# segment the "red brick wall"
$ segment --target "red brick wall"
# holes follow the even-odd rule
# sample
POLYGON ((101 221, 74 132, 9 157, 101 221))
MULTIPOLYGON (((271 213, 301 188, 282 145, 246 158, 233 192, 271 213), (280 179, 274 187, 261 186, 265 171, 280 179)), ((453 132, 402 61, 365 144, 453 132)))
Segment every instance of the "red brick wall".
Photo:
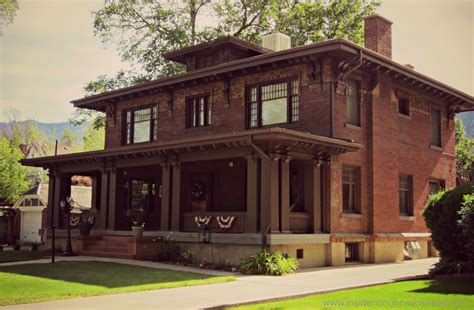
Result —
POLYGON ((335 136, 351 138, 366 147, 357 153, 346 153, 331 159, 331 232, 428 232, 421 214, 428 195, 428 182, 430 178, 444 179, 448 188, 455 186, 455 176, 454 123, 452 119, 448 123, 447 110, 438 99, 419 94, 417 91, 394 84, 389 77, 379 76, 377 85, 370 96, 362 95, 361 102, 361 129, 345 128, 346 116, 344 95, 337 95, 335 105, 335 136), (361 218, 345 218, 341 216, 342 209, 341 168, 343 164, 361 166, 361 218), (398 193, 399 181, 399 174, 413 175, 413 190, 414 220, 400 219, 398 193), (442 137, 442 151, 430 148, 430 109, 432 105, 441 109, 442 113, 441 133, 442 137), (398 115, 397 97, 395 93, 397 89, 403 89, 410 96, 410 118, 398 115))
MULTIPOLYGON (((428 181, 430 177, 446 180, 447 187, 455 186, 454 136, 453 121, 447 122, 446 108, 439 99, 421 95, 419 90, 395 85, 390 78, 382 75, 377 77, 377 87, 369 92, 369 73, 356 72, 350 77, 359 80, 361 87, 361 127, 357 128, 346 125, 346 107, 344 91, 344 81, 339 85, 334 108, 335 116, 334 137, 349 138, 365 146, 360 152, 342 154, 332 158, 330 168, 331 173, 330 224, 331 232, 422 232, 427 230, 421 215, 428 191, 428 181), (347 217, 342 214, 342 189, 341 170, 343 164, 361 166, 361 217, 347 217), (414 175, 414 220, 401 220, 399 215, 398 194, 399 173, 414 175), (442 113, 442 151, 430 149, 430 104, 440 105, 442 113), (396 92, 399 88, 410 95, 410 119, 398 115, 396 92)), ((121 143, 122 111, 127 108, 155 104, 159 105, 158 129, 158 142, 224 133, 236 132, 245 130, 245 86, 261 81, 270 81, 290 77, 299 77, 301 86, 300 109, 300 123, 290 125, 291 129, 319 135, 329 136, 329 81, 333 78, 334 66, 332 59, 322 60, 322 82, 314 82, 309 79, 310 65, 302 64, 234 78, 230 82, 230 101, 224 99, 224 84, 220 81, 174 91, 173 99, 174 107, 173 111, 168 111, 167 106, 168 95, 162 94, 152 97, 124 101, 118 104, 115 125, 110 117, 107 121, 106 148, 120 147, 121 143), (210 93, 213 110, 211 127, 199 130, 191 130, 185 129, 184 105, 186 96, 210 93)))
POLYGON ((167 106, 168 95, 164 94, 144 98, 127 100, 117 104, 115 124, 112 117, 107 119, 106 134, 106 148, 115 148, 121 146, 122 119, 123 110, 141 106, 157 104, 159 108, 158 124, 159 122, 158 142, 164 142, 179 139, 242 131, 246 129, 245 116, 245 86, 259 82, 271 81, 289 77, 299 77, 301 88, 300 102, 306 103, 301 107, 299 124, 291 124, 292 129, 326 136, 329 132, 329 107, 327 99, 329 95, 327 87, 322 88, 320 83, 310 83, 308 76, 309 70, 307 65, 298 65, 292 67, 277 69, 271 71, 234 78, 230 82, 230 101, 224 97, 224 83, 220 81, 212 82, 205 85, 200 85, 189 88, 175 90, 173 96, 173 111, 168 111, 167 106), (210 94, 212 105, 212 124, 209 128, 191 129, 185 129, 185 97, 200 94, 210 94), (317 122, 315 116, 319 117, 317 122))

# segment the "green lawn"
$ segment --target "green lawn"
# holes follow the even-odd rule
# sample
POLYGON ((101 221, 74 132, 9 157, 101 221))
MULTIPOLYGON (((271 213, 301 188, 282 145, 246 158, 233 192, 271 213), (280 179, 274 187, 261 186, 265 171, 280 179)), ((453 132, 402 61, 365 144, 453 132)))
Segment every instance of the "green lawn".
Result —
POLYGON ((0 305, 6 305, 37 302, 85 296, 112 294, 148 290, 225 282, 236 280, 233 276, 221 277, 151 268, 106 262, 59 262, 54 264, 30 264, 4 267, 0 267, 0 305))
POLYGON ((41 251, 34 251, 36 252, 28 251, 0 251, 0 263, 9 262, 21 261, 30 260, 40 259, 45 257, 41 251))
POLYGON ((353 289, 305 297, 238 307, 233 309, 351 309, 452 309, 474 309, 474 279, 444 279, 442 280, 416 280, 399 282, 388 284, 356 289, 353 289))

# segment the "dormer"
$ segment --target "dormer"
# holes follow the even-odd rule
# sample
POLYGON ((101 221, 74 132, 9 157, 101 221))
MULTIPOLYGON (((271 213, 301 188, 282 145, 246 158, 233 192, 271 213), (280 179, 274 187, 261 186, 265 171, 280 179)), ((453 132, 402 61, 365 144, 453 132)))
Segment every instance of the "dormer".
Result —
POLYGON ((237 60, 251 57, 271 52, 271 50, 267 49, 232 36, 225 36, 210 42, 203 43, 167 53, 163 55, 166 59, 180 63, 185 65, 188 73, 195 70, 206 68, 220 64, 237 60))

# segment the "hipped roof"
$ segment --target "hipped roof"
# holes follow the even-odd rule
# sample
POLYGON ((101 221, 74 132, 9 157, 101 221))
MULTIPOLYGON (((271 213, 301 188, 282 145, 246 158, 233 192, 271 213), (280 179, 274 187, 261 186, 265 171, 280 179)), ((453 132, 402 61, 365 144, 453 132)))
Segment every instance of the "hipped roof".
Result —
POLYGON ((458 110, 474 110, 474 98, 470 95, 431 78, 380 54, 349 41, 342 39, 335 39, 297 47, 277 52, 270 52, 255 56, 181 74, 107 92, 71 101, 75 107, 86 108, 105 111, 107 105, 128 98, 162 92, 172 89, 185 86, 187 83, 202 79, 218 79, 239 71, 244 71, 251 68, 279 62, 289 61, 293 59, 308 60, 326 53, 337 53, 348 58, 362 57, 363 66, 369 66, 376 70, 382 70, 400 80, 418 86, 425 92, 431 92, 449 102, 458 106, 458 110))

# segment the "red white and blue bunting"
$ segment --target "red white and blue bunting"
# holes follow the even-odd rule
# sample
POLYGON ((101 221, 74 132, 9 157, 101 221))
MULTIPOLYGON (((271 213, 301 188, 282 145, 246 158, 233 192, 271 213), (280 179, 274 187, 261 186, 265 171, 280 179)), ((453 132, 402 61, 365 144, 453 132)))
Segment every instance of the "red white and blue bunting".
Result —
POLYGON ((237 221, 237 217, 235 216, 218 216, 216 217, 219 227, 223 230, 230 230, 236 222, 237 221))
POLYGON ((196 216, 195 219, 195 221, 198 227, 201 227, 203 225, 209 225, 211 223, 212 219, 212 217, 210 216, 196 216))

